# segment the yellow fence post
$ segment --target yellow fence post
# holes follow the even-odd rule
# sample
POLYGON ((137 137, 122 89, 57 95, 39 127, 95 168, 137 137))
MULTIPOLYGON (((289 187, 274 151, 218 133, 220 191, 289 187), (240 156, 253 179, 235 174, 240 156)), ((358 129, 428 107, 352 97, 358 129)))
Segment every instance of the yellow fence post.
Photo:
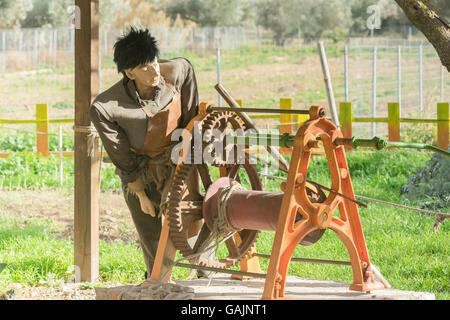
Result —
MULTIPOLYGON (((345 139, 346 138, 352 138, 352 123, 353 119, 352 114, 352 103, 350 102, 341 102, 340 105, 339 117, 339 121, 341 126, 341 131, 345 139)), ((345 149, 350 151, 353 147, 345 145, 345 149)))
POLYGON ((399 103, 388 103, 388 137, 389 141, 400 141, 400 110, 399 103))
MULTIPOLYGON (((287 134, 292 134, 292 115, 290 114, 280 114, 280 134, 289 133, 287 134)), ((288 98, 281 98, 280 101, 280 109, 286 109, 291 110, 292 108, 292 99, 288 98)), ((280 152, 283 154, 286 154, 293 150, 291 149, 293 148, 280 148, 280 152)))
POLYGON ((309 115, 305 114, 298 114, 297 117, 297 131, 303 123, 309 120, 309 115))
POLYGON ((37 153, 41 153, 43 156, 48 157, 49 155, 49 150, 48 127, 49 122, 48 115, 48 108, 47 104, 36 104, 36 116, 37 124, 36 122, 37 139, 36 137, 37 145, 37 153))
POLYGON ((447 150, 447 149, 449 145, 449 120, 450 118, 449 103, 438 103, 437 106, 437 119, 442 121, 438 121, 437 130, 437 146, 442 149, 447 150))

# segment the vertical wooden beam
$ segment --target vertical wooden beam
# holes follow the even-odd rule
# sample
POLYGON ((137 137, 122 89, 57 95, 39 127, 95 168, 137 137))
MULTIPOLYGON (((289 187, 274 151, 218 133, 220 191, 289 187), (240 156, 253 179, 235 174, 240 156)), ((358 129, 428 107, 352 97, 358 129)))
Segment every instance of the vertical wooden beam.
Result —
POLYGON ((400 141, 400 110, 399 103, 389 103, 388 106, 388 135, 389 141, 400 141))
POLYGON ((49 125, 48 118, 48 108, 47 104, 36 104, 36 121, 37 119, 36 128, 37 133, 36 135, 37 153, 41 153, 45 157, 49 157, 49 149, 48 126, 49 125))
POLYGON ((442 121, 438 121, 437 129, 437 133, 438 137, 437 142, 437 146, 442 149, 447 150, 447 149, 449 145, 449 122, 450 118, 449 103, 438 103, 437 106, 437 119, 442 121))
MULTIPOLYGON (((80 281, 94 282, 98 278, 99 260, 99 167, 98 146, 98 138, 94 143, 94 151, 92 155, 88 155, 88 133, 75 130, 75 160, 74 221, 74 262, 80 271, 80 281)), ((75 127, 91 126, 88 115, 88 110, 93 100, 98 93, 98 72, 99 4, 99 0, 76 0, 75 4, 80 10, 80 29, 75 29, 75 127)))

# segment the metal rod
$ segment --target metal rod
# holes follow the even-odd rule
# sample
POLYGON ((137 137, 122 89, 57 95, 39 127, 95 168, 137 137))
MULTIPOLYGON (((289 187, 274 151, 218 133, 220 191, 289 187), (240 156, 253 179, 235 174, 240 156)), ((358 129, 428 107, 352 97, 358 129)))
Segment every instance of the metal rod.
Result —
MULTIPOLYGON (((342 265, 346 265, 350 266, 352 262, 346 261, 328 260, 322 259, 302 258, 297 258, 293 257, 295 258, 291 258, 291 261, 296 262, 305 262, 314 263, 331 264, 342 265)), ((253 253, 253 256, 261 257, 262 258, 266 258, 270 259, 271 257, 270 255, 258 253, 253 253)))
POLYGON ((323 42, 319 41, 318 44, 318 48, 321 61, 322 69, 324 77, 325 84, 327 92, 329 107, 331 111, 332 120, 335 125, 340 129, 340 125, 338 116, 336 108, 336 106, 331 79, 330 73, 329 71, 328 64, 324 47, 323 42))
POLYGON ((212 267, 203 266, 190 264, 180 263, 176 263, 175 266, 180 267, 192 269, 204 270, 205 271, 211 271, 219 273, 223 273, 227 274, 238 275, 247 276, 255 278, 261 278, 265 279, 266 278, 266 274, 258 273, 247 272, 234 270, 225 269, 212 267))
MULTIPOLYGON (((346 199, 355 203, 362 207, 367 208, 367 207, 368 206, 363 203, 351 198, 332 189, 324 186, 318 183, 308 179, 306 179, 306 181, 316 186, 329 192, 331 192, 346 199)), ((256 157, 250 155, 250 158, 253 158, 257 160, 255 161, 259 161, 264 164, 271 165, 270 163, 265 163, 265 161, 256 157)), ((268 175, 268 177, 269 177, 280 180, 284 182, 288 181, 287 180, 286 178, 272 176, 268 175)), ((279 169, 287 174, 288 174, 288 171, 284 171, 279 169)), ((262 174, 260 173, 260 175, 264 175, 262 174)))
POLYGON ((309 110, 305 110, 285 109, 261 108, 254 108, 242 107, 238 108, 232 107, 218 107, 210 106, 207 110, 211 112, 216 111, 223 111, 244 112, 266 113, 281 114, 309 114, 309 110))
MULTIPOLYGON (((236 275, 247 276, 255 278, 261 278, 266 279, 266 273, 257 273, 234 270, 204 266, 182 263, 175 263, 174 266, 178 267, 208 271, 236 275)), ((316 263, 323 264, 327 264, 342 265, 351 266, 351 262, 347 261, 329 260, 321 259, 303 258, 299 258, 293 257, 295 258, 291 258, 291 261, 296 262, 316 263)), ((251 254, 256 257, 265 258, 271 259, 270 255, 258 253, 251 254)))
MULTIPOLYGON (((221 95, 230 107, 236 108, 240 108, 240 106, 221 84, 216 84, 215 87, 216 91, 221 95)), ((289 164, 285 158, 276 149, 269 146, 266 146, 267 151, 271 154, 274 159, 277 160, 281 168, 288 170, 289 164)), ((242 119, 246 125, 248 129, 255 129, 258 133, 258 128, 251 118, 244 112, 236 112, 242 119)))
POLYGON ((287 134, 281 135, 272 134, 268 135, 264 134, 251 134, 253 135, 241 136, 227 135, 226 138, 227 143, 231 142, 237 145, 255 145, 277 147, 282 147, 289 148, 294 146, 294 140, 295 136, 287 134))

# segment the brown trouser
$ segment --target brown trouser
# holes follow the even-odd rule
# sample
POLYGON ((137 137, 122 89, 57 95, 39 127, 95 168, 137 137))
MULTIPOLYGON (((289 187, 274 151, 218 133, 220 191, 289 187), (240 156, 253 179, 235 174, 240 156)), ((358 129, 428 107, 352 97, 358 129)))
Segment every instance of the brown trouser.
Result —
POLYGON ((150 277, 158 246, 162 225, 162 219, 157 217, 159 213, 159 204, 161 200, 161 196, 159 192, 156 191, 156 184, 153 182, 147 184, 145 191, 147 195, 154 205, 156 213, 156 217, 153 217, 147 214, 142 211, 138 197, 136 195, 126 192, 126 187, 122 184, 122 188, 126 203, 131 213, 132 219, 136 228, 139 237, 140 243, 142 249, 147 270, 147 275, 150 277))
MULTIPOLYGON (((156 255, 157 250, 162 227, 162 219, 153 217, 148 214, 146 214, 142 211, 138 197, 135 195, 126 191, 126 187, 122 184, 122 188, 126 203, 131 213, 132 219, 136 228, 139 237, 140 243, 142 249, 147 270, 147 276, 150 277, 156 255)), ((155 182, 147 184, 145 191, 147 195, 154 205, 156 214, 154 215, 157 217, 160 210, 161 194, 157 191, 155 182)), ((199 270, 197 270, 198 277, 207 277, 212 273, 199 270)), ((215 256, 214 251, 210 253, 205 253, 200 256, 205 257, 212 259, 215 256)), ((196 237, 189 239, 195 243, 196 237)))

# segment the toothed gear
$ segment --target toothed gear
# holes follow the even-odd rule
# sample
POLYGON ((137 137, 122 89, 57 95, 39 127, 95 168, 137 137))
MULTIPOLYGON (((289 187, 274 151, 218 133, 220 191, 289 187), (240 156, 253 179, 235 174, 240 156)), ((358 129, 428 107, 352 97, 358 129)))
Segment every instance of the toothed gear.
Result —
MULTIPOLYGON (((209 229, 204 223, 199 232, 197 240, 195 244, 191 245, 188 240, 188 231, 189 227, 203 219, 201 213, 189 213, 189 219, 184 215, 182 201, 183 202, 188 180, 194 172, 199 174, 201 183, 206 191, 211 184, 212 180, 207 164, 192 164, 182 163, 177 166, 171 185, 169 194, 167 212, 166 214, 169 221, 170 237, 176 249, 187 259, 200 265, 219 268, 227 268, 236 264, 245 257, 256 241, 259 231, 251 230, 243 230, 238 232, 233 236, 226 240, 225 244, 228 251, 228 256, 219 260, 209 259, 201 257, 189 258, 208 247, 212 244, 214 240, 209 229)), ((231 112, 216 112, 206 115, 201 125, 203 133, 210 129, 217 129, 224 134, 226 128, 237 130, 235 129, 240 129, 245 130, 244 122, 235 114, 231 112)), ((239 169, 241 166, 245 169, 248 179, 253 190, 262 190, 262 185, 257 172, 256 166, 249 163, 242 164, 227 164, 223 161, 216 161, 210 165, 221 167, 226 167, 227 175, 232 178, 239 180, 239 169)), ((208 135, 203 144, 204 147, 213 142, 214 138, 208 135)))
MULTIPOLYGON (((183 205, 188 181, 194 173, 199 175, 201 184, 206 192, 213 181, 207 164, 196 164, 180 163, 176 169, 171 184, 166 215, 169 221, 170 237, 176 249, 191 262, 204 266, 219 268, 227 268, 233 266, 243 259, 251 257, 250 253, 260 231, 250 230, 241 230, 225 242, 229 255, 218 260, 195 256, 193 259, 191 256, 195 255, 211 245, 215 239, 203 220, 201 207, 187 208, 183 205), (188 229, 196 223, 202 224, 195 244, 191 245, 188 240, 188 229)), ((232 112, 214 112, 206 115, 201 124, 202 132, 212 129, 218 129, 223 133, 226 128, 246 130, 245 125, 241 118, 232 112)), ((262 190, 262 184, 259 177, 256 165, 250 163, 247 156, 245 164, 228 164, 223 161, 214 161, 210 166, 222 167, 226 168, 227 176, 239 182, 241 178, 239 174, 241 166, 245 169, 247 179, 251 186, 252 190, 262 190)), ((301 245, 310 245, 318 241, 323 234, 324 230, 317 230, 302 240, 301 245)), ((316 192, 307 187, 308 196, 312 202, 322 202, 327 198, 321 189, 316 192)), ((203 144, 203 148, 214 141, 213 136, 207 136, 203 144)), ((193 146, 191 142, 191 160, 193 160, 193 146)), ((199 193, 199 197, 203 200, 204 194, 199 193)), ((299 215, 299 219, 303 218, 299 215)))

